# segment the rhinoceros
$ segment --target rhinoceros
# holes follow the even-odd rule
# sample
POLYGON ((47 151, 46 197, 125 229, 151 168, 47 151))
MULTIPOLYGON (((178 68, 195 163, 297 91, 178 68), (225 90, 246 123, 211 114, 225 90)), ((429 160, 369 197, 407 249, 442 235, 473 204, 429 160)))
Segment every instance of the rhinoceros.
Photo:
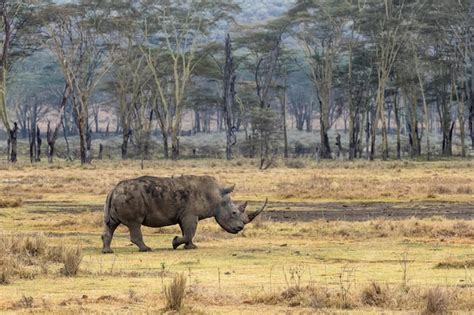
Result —
POLYGON ((141 252, 148 251, 152 249, 145 245, 141 231, 141 226, 156 227, 161 227, 179 224, 182 232, 182 237, 175 236, 172 243, 174 250, 184 243, 184 249, 193 249, 197 248, 193 241, 198 221, 209 218, 214 217, 219 225, 227 232, 235 234, 243 230, 244 226, 249 223, 263 211, 267 203, 268 198, 260 209, 246 214, 245 210, 247 203, 237 205, 231 201, 229 195, 234 189, 235 185, 231 187, 221 187, 214 178, 209 176, 185 176, 170 178, 146 176, 122 181, 108 194, 104 209, 104 232, 102 236, 103 246, 102 253, 113 253, 110 246, 115 229, 122 223, 129 228, 131 242, 135 244, 141 252))

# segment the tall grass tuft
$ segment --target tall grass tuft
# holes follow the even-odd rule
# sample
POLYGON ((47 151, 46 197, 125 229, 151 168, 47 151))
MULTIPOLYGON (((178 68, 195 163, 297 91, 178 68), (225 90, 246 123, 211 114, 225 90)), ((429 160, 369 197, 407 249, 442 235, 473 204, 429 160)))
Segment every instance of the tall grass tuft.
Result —
POLYGON ((426 315, 431 314, 443 314, 447 313, 449 299, 446 292, 437 286, 436 288, 429 289, 426 295, 426 306, 424 312, 422 313, 426 315))
POLYGON ((183 305, 183 300, 185 296, 186 282, 186 278, 184 274, 177 274, 169 285, 165 286, 164 291, 166 302, 166 308, 169 310, 180 311, 183 305))
POLYGON ((63 248, 62 257, 63 268, 61 270, 62 274, 69 277, 77 275, 81 261, 82 261, 82 249, 78 246, 79 247, 71 248, 65 247, 63 248))

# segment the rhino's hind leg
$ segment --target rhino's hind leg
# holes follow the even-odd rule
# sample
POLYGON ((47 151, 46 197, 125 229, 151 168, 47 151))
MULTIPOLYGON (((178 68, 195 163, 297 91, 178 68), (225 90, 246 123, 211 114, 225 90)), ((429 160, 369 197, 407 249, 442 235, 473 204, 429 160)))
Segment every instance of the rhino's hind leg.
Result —
POLYGON ((114 232, 116 229, 120 224, 121 223, 109 222, 109 224, 105 224, 104 229, 104 231, 101 237, 102 237, 103 245, 102 253, 113 253, 113 251, 110 247, 114 232))
POLYGON ((141 224, 134 224, 128 226, 130 233, 130 238, 131 242, 138 246, 140 252, 145 252, 153 250, 149 247, 145 245, 141 231, 141 224))
POLYGON ((191 216, 182 219, 179 225, 182 231, 182 237, 177 236, 172 240, 173 249, 175 249, 181 245, 185 244, 184 249, 196 249, 197 247, 192 241, 195 234, 197 228, 198 218, 193 216, 191 216))

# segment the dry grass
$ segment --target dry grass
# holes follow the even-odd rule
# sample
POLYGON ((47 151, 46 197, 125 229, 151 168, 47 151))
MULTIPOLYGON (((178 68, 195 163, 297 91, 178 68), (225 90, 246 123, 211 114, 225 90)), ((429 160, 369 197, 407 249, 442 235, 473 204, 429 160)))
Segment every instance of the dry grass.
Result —
POLYGON ((0 284, 3 285, 10 284, 13 276, 14 274, 14 269, 15 267, 13 259, 9 256, 2 253, 1 257, 0 258, 0 284))
POLYGON ((62 274, 69 277, 78 275, 77 274, 82 260, 82 249, 78 246, 74 248, 63 247, 62 258, 63 267, 61 270, 62 274))
POLYGON ((443 314, 447 313, 449 302, 449 297, 445 290, 438 287, 427 290, 429 291, 426 294, 426 307, 422 314, 443 314))
POLYGON ((285 165, 287 168, 296 169, 303 169, 307 167, 306 163, 302 160, 296 159, 289 159, 285 161, 285 165))
POLYGON ((389 305, 390 300, 388 290, 377 283, 373 282, 361 291, 361 300, 362 304, 370 306, 374 306, 383 308, 384 306, 389 305))
MULTIPOLYGON (((345 299, 337 288, 320 285, 296 286, 290 287, 280 292, 268 292, 246 296, 243 303, 253 305, 263 304, 264 305, 286 305, 290 307, 310 307, 314 309, 347 309, 369 307, 373 307, 385 310, 419 310, 426 314, 444 314, 451 308, 455 309, 463 301, 460 297, 464 292, 460 289, 454 288, 446 289, 442 289, 438 287, 425 289, 419 288, 405 288, 398 286, 381 285, 372 281, 367 287, 360 286, 353 289, 345 299)), ((470 299, 470 293, 466 292, 465 301, 470 299)))
POLYGON ((166 309, 176 311, 180 311, 183 305, 183 301, 185 296, 186 282, 186 276, 183 274, 177 274, 173 279, 171 283, 165 286, 164 291, 166 302, 166 309))
MULTIPOLYGON (((239 235, 226 234, 213 220, 200 222, 195 240, 200 248, 196 251, 170 250, 172 237, 181 233, 178 226, 157 229, 143 228, 145 242, 155 250, 149 253, 137 253, 136 247, 130 244, 128 231, 122 226, 117 229, 112 245, 116 254, 100 255, 102 215, 100 208, 108 191, 120 180, 143 175, 167 176, 185 174, 212 174, 223 184, 237 184, 233 199, 259 201, 268 196, 271 201, 270 210, 293 210, 291 202, 312 202, 317 209, 320 202, 344 202, 350 207, 352 201, 405 201, 404 208, 411 199, 421 206, 429 193, 438 202, 474 202, 473 162, 462 161, 425 163, 411 162, 343 162, 323 162, 319 164, 303 158, 304 169, 286 166, 284 161, 278 161, 278 167, 260 173, 254 160, 239 159, 232 161, 146 161, 144 171, 136 161, 94 161, 93 165, 81 167, 76 163, 67 164, 60 162, 52 167, 42 163, 32 166, 21 162, 2 171, 0 182, 0 198, 9 199, 22 198, 23 204, 18 208, 1 210, 0 225, 4 231, 43 232, 42 239, 36 239, 36 234, 6 234, 0 237, 0 280, 13 285, 0 286, 0 309, 19 308, 22 295, 34 297, 33 309, 24 311, 79 313, 123 312, 138 313, 160 313, 166 306, 164 283, 171 289, 173 276, 184 273, 187 279, 182 299, 185 303, 180 312, 204 310, 208 313, 330 313, 355 311, 364 313, 401 312, 421 312, 428 308, 429 289, 441 286, 449 298, 446 305, 448 311, 472 312, 474 308, 472 280, 472 269, 461 267, 472 259, 474 224, 473 220, 450 220, 442 218, 392 220, 388 218, 356 222, 319 220, 310 222, 280 222, 260 216, 239 235), (65 248, 76 249, 78 243, 83 248, 79 274, 74 280, 63 276, 65 248), (301 281, 285 280, 282 270, 289 270, 294 266, 304 266, 301 281), (409 260, 407 285, 403 285, 400 257, 407 250, 409 260), (339 275, 346 266, 354 270, 353 279, 341 286, 339 275)), ((446 203, 446 208, 457 204, 446 203)))
POLYGON ((28 279, 32 279, 40 274, 48 274, 50 264, 64 263, 63 273, 68 276, 76 274, 80 263, 80 248, 79 250, 65 246, 47 246, 48 239, 41 234, 33 234, 29 235, 21 234, 2 234, 0 237, 0 284, 8 284, 12 282, 14 278, 28 279))
MULTIPOLYGON (((320 163, 306 159, 294 159, 286 161, 288 167, 279 167, 259 172, 254 160, 240 159, 230 162, 219 160, 147 161, 145 170, 141 170, 139 161, 94 161, 92 165, 82 167, 76 163, 69 164, 59 161, 53 167, 43 162, 32 166, 21 161, 13 167, 7 168, 2 174, 4 181, 0 181, 0 189, 9 199, 19 197, 30 199, 46 195, 50 198, 64 198, 64 194, 84 201, 84 196, 104 199, 106 194, 115 184, 121 180, 142 175, 167 176, 186 174, 205 175, 213 174, 223 184, 236 184, 235 197, 239 199, 261 200, 266 195, 273 201, 346 201, 401 201, 414 200, 473 201, 474 181, 474 162, 465 161, 435 162, 374 162, 360 161, 352 162, 324 161, 320 163), (74 187, 74 195, 71 195, 70 187, 74 187), (18 191, 23 192, 20 197, 18 191)), ((278 161, 278 165, 285 165, 285 161, 278 161)))
POLYGON ((22 206, 23 202, 21 198, 0 198, 0 208, 17 208, 22 206))
POLYGON ((436 264, 436 268, 453 268, 457 269, 474 268, 474 259, 458 260, 454 260, 448 259, 450 260, 443 261, 436 264))

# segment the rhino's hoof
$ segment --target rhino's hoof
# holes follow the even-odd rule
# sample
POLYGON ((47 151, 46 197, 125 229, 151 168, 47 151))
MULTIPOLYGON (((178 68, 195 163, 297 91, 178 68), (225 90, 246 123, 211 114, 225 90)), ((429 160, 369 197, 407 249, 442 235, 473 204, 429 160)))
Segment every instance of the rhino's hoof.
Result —
POLYGON ((177 242, 178 236, 175 236, 172 241, 172 243, 173 249, 177 249, 177 247, 181 244, 177 244, 177 242))
POLYGON ((139 252, 149 252, 153 250, 149 247, 142 247, 144 248, 139 248, 139 252))
POLYGON ((113 253, 113 250, 109 248, 104 248, 102 251, 103 254, 113 253))
POLYGON ((184 249, 190 250, 199 248, 195 245, 191 243, 192 244, 186 244, 184 247, 184 249))

